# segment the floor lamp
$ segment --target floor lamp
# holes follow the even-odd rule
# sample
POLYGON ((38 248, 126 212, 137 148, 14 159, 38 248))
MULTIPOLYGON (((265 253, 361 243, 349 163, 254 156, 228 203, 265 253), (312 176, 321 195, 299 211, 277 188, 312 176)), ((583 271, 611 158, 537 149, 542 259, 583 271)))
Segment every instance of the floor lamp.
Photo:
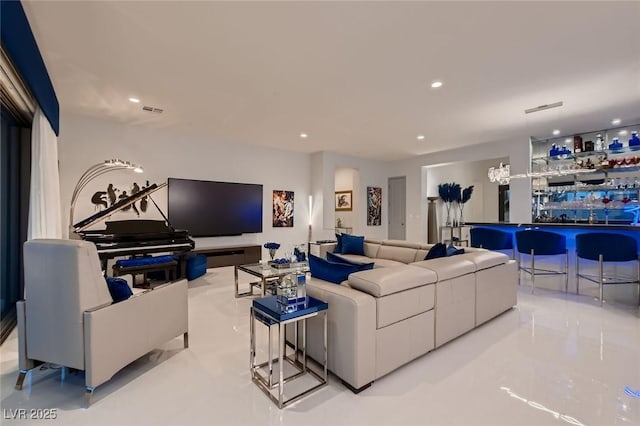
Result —
POLYGON ((69 235, 70 237, 74 235, 74 230, 73 226, 74 222, 74 210, 80 192, 90 181, 99 176, 106 173, 118 170, 126 169, 131 170, 137 173, 143 173, 143 168, 139 165, 117 159, 112 159, 93 165, 83 173, 75 187, 71 198, 69 220, 69 235))

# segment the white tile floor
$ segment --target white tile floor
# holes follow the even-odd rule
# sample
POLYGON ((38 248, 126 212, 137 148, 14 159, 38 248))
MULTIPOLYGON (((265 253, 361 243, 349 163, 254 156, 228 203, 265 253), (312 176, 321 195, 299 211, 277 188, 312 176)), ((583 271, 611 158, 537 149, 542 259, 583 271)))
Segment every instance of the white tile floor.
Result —
POLYGON ((0 348, 2 424, 19 424, 23 421, 7 419, 18 409, 57 408, 57 423, 62 424, 238 424, 277 425, 379 425, 402 424, 459 425, 547 425, 560 424, 611 425, 640 425, 640 400, 624 392, 625 386, 640 392, 640 312, 634 306, 610 304, 601 309, 592 298, 542 290, 531 296, 526 288, 520 290, 518 307, 381 379, 359 395, 352 394, 332 375, 328 386, 284 410, 278 410, 250 380, 248 355, 249 339, 248 310, 251 298, 233 299, 233 268, 219 268, 190 283, 190 348, 184 351, 181 339, 174 339, 121 371, 108 383, 96 389, 93 406, 83 410, 83 379, 81 374, 71 374, 62 382, 58 370, 34 371, 22 392, 12 389, 18 373, 15 332, 0 348))

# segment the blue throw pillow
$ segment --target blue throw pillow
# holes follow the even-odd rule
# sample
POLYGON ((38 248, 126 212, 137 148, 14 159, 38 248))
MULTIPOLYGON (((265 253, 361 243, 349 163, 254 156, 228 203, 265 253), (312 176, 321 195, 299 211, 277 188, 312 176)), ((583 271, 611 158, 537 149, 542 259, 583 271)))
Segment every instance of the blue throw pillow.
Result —
POLYGON ((349 254, 364 255, 364 236, 356 236, 348 234, 342 234, 342 254, 349 254))
POLYGON ((335 234, 337 242, 336 246, 334 249, 334 253, 342 253, 342 234, 335 234))
POLYGON ((452 245, 454 244, 450 244, 446 249, 446 255, 447 257, 461 254, 464 254, 465 252, 464 248, 461 248, 459 249, 452 245))
POLYGON ((373 269, 375 264, 373 262, 369 263, 359 262, 353 261, 333 253, 327 252, 327 261, 331 263, 339 263, 356 266, 359 271, 373 269))
POLYGON ((333 263, 313 255, 309 255, 309 265, 311 274, 313 277, 334 283, 339 284, 346 280, 351 273, 358 271, 357 266, 340 263, 333 263))
POLYGON ((114 303, 116 303, 127 299, 133 295, 132 291, 127 282, 127 281, 121 278, 113 277, 107 277, 106 280, 108 288, 114 303))
POLYGON ((436 243, 429 251, 425 257, 424 260, 434 259, 435 258, 446 257, 447 255, 447 247, 442 243, 436 243))

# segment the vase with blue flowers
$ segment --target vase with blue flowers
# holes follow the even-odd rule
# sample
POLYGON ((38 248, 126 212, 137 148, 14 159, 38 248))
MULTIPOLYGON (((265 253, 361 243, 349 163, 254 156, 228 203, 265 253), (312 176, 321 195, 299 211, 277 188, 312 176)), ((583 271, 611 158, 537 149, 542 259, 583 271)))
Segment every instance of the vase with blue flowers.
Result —
POLYGON ((474 186, 472 185, 462 190, 458 198, 458 203, 460 211, 460 214, 459 225, 464 225, 465 223, 463 215, 463 212, 465 204, 469 201, 473 192, 474 186))
POLYGON ((280 244, 275 242, 268 242, 264 244, 264 249, 265 247, 268 251, 272 261, 273 261, 277 250, 278 249, 280 248, 280 244))
POLYGON ((450 183, 438 184, 438 192, 440 199, 444 202, 447 213, 445 225, 447 226, 452 226, 453 224, 451 220, 451 208, 454 202, 458 202, 460 198, 460 185, 454 182, 450 183))

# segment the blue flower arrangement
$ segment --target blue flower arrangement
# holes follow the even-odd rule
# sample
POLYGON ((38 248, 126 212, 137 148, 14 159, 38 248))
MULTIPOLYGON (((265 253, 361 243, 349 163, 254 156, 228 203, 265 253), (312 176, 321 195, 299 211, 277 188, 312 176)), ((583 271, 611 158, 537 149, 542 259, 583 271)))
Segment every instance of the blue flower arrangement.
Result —
POLYGON ((461 198, 461 186, 455 182, 438 184, 438 192, 440 197, 443 201, 447 210, 447 214, 446 225, 449 226, 451 225, 450 212, 451 207, 454 202, 460 202, 461 198))
POLYGON ((280 248, 280 244, 275 242, 268 242, 264 244, 264 248, 265 248, 269 250, 276 250, 280 248))
POLYGON ((470 199, 473 192, 474 186, 472 185, 462 190, 460 196, 458 203, 459 203, 460 213, 460 218, 459 223, 460 225, 464 225, 464 221, 463 212, 464 206, 470 199))
POLYGON ((275 256, 277 249, 281 248, 280 247, 280 244, 275 242, 268 242, 264 244, 264 248, 268 249, 271 260, 273 260, 275 256))

